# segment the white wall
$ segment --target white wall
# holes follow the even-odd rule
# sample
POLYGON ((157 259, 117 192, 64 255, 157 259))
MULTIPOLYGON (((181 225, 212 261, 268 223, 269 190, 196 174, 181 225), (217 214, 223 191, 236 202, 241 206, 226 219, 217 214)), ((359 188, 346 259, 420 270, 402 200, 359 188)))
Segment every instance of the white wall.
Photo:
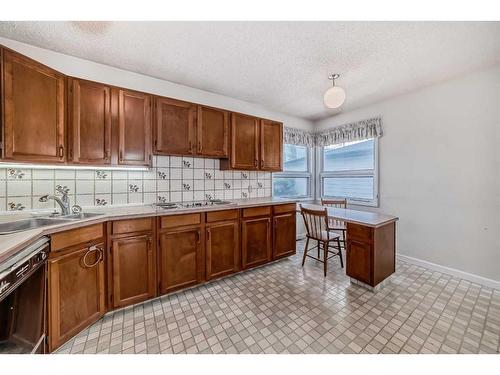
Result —
POLYGON ((397 231, 397 251, 401 254, 495 280, 500 282, 500 66, 489 70, 468 75, 366 107, 317 122, 315 129, 319 130, 378 115, 382 115, 384 135, 379 142, 380 184, 380 212, 397 215, 400 219, 397 231))
POLYGON ((270 110, 261 105, 240 100, 185 86, 120 69, 40 48, 5 38, 0 37, 0 44, 17 51, 65 74, 85 79, 107 83, 113 85, 150 93, 198 103, 280 121, 286 126, 310 130, 313 125, 310 121, 270 110))

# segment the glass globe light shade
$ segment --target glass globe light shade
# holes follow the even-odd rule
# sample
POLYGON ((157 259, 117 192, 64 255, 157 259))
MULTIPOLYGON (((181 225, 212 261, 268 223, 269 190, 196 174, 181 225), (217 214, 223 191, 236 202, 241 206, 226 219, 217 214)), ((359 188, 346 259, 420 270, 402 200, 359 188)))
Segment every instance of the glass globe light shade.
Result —
POLYGON ((333 86, 326 91, 324 95, 324 103, 326 107, 331 108, 337 108, 341 106, 344 102, 346 98, 346 94, 344 89, 341 87, 337 86, 333 86))

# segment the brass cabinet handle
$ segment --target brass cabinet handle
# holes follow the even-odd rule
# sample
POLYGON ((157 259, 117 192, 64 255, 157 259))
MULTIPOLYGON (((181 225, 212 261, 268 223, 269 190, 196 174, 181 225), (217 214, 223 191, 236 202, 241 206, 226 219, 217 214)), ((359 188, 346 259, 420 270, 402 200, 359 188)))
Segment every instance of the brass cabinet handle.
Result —
POLYGON ((260 162, 260 167, 263 168, 264 166, 264 161, 262 158, 260 162))
POLYGON ((258 161, 256 158, 254 161, 254 166, 257 167, 258 165, 258 161))
POLYGON ((210 232, 211 232, 209 228, 207 230, 207 241, 210 241, 210 232))
POLYGON ((63 158, 64 154, 64 147, 61 145, 58 150, 59 152, 59 157, 62 158, 63 158))
POLYGON ((124 151, 120 150, 119 155, 120 160, 123 160, 123 152, 124 151))
POLYGON ((85 267, 88 268, 92 268, 94 267, 103 260, 103 251, 102 249, 95 246, 90 246, 87 251, 84 255, 82 261, 85 267), (99 255, 94 263, 90 264, 87 263, 87 259, 88 255, 96 251, 100 254, 99 255))
POLYGON ((201 153, 202 149, 201 141, 198 141, 198 152, 201 153))

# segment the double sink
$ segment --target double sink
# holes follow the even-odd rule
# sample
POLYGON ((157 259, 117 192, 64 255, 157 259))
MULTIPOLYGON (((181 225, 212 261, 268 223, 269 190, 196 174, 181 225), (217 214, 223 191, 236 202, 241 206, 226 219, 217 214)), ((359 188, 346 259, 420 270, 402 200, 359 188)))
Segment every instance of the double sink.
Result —
POLYGON ((41 227, 66 223, 87 219, 103 215, 99 213, 75 213, 77 214, 63 215, 55 217, 42 217, 32 218, 14 221, 12 222, 0 223, 0 235, 9 234, 32 229, 36 229, 41 227))

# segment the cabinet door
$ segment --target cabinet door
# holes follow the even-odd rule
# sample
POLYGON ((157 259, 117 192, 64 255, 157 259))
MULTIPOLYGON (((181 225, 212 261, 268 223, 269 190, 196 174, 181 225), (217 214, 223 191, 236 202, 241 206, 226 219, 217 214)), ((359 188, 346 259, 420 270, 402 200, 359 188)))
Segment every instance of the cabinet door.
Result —
POLYGON ((283 128, 282 123, 266 120, 261 120, 260 127, 260 170, 273 171, 282 171, 283 169, 282 161, 283 149, 283 128))
POLYGON ((240 114, 233 113, 231 119, 231 168, 235 169, 256 170, 258 169, 259 152, 258 148, 259 138, 259 120, 253 117, 240 114))
POLYGON ((296 212, 291 212, 281 215, 275 216, 273 220, 273 259, 277 259, 283 257, 295 254, 296 250, 296 212))
POLYGON ((150 234, 114 239, 112 241, 111 252, 112 274, 112 303, 113 307, 120 307, 140 302, 155 296, 155 280, 156 276, 155 269, 155 255, 152 237, 150 234))
POLYGON ((370 244, 354 240, 348 238, 347 242, 346 261, 346 274, 355 279, 359 280, 368 284, 372 284, 372 265, 371 246, 370 244))
POLYGON ((160 248, 160 294, 164 294, 179 289, 195 285, 202 281, 203 265, 201 239, 201 230, 198 226, 193 228, 171 230, 161 233, 159 238, 160 248))
POLYGON ((65 80, 63 75, 49 68, 23 56, 9 51, 3 50, 3 73, 4 143, 4 158, 21 161, 42 162, 65 162, 65 80))
POLYGON ((118 118, 119 140, 119 152, 118 163, 122 165, 151 165, 151 96, 147 94, 120 89, 118 95, 118 118))
POLYGON ((206 229, 206 276, 207 280, 212 279, 230 274, 238 270, 239 256, 238 236, 239 228, 238 221, 230 221, 209 225, 206 229))
POLYGON ((196 108, 193 104, 166 98, 162 98, 156 97, 155 102, 154 150, 155 154, 174 155, 187 155, 194 154, 195 150, 195 133, 194 124, 196 113, 196 108))
POLYGON ((242 221, 242 268, 245 269, 261 264, 265 263, 271 260, 271 230, 270 226, 271 222, 271 217, 263 217, 265 218, 247 219, 242 221))
POLYGON ((97 83, 71 78, 68 81, 70 94, 69 98, 69 158, 73 163, 100 165, 110 163, 111 138, 111 108, 110 87, 97 83))
POLYGON ((229 117, 228 112, 214 108, 198 106, 197 127, 197 154, 202 156, 215 157, 228 157, 229 125, 229 117))
POLYGON ((48 307, 49 315, 49 350, 51 351, 56 348, 83 329, 101 317, 105 312, 105 276, 103 243, 93 246, 81 249, 48 261, 49 273, 48 287, 49 299, 48 307))

